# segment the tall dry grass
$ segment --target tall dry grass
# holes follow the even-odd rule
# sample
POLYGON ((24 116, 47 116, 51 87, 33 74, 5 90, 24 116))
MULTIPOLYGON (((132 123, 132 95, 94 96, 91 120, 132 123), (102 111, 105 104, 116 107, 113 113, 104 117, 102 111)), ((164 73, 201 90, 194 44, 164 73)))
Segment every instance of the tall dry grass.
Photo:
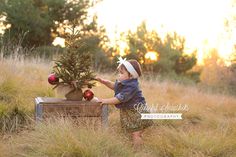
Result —
MULTIPOLYGON (((144 141, 145 147, 137 153, 133 152, 130 141, 121 131, 119 119, 119 111, 110 105, 109 112, 109 127, 107 130, 78 128, 69 121, 64 121, 60 120, 36 125, 23 121, 19 123, 16 117, 22 113, 21 117, 32 119, 34 112, 34 98, 38 96, 58 96, 52 88, 47 82, 47 77, 51 70, 52 64, 33 61, 20 61, 8 59, 0 61, 1 68, 0 73, 0 125, 4 134, 1 138, 0 143, 0 156, 66 156, 70 157, 77 156, 143 156, 151 157, 153 156, 168 157, 189 157, 193 156, 200 157, 207 157, 211 156, 220 157, 236 157, 236 98, 231 96, 220 93, 215 93, 196 85, 187 85, 170 81, 160 81, 156 78, 149 79, 143 78, 140 79, 140 86, 146 99, 148 104, 157 107, 168 104, 173 105, 185 104, 189 107, 188 111, 183 112, 183 120, 155 120, 155 125, 144 132, 144 141), (20 125, 22 131, 17 133, 9 133, 9 128, 2 129, 7 124, 12 127, 20 125), (4 119, 10 119, 4 123, 2 123, 4 119), (10 138, 3 138, 7 135, 10 138), (10 113, 14 113, 12 118, 10 113), (14 125, 9 123, 14 121, 14 125)), ((112 97, 115 93, 99 83, 93 89, 96 96, 104 98, 112 97)), ((111 74, 97 74, 108 79, 115 80, 115 73, 111 74)))
POLYGON ((117 134, 114 130, 110 129, 108 130, 104 130, 97 128, 96 129, 88 126, 87 127, 79 127, 73 124, 72 121, 63 119, 53 119, 55 120, 50 120, 44 123, 40 123, 35 126, 34 131, 28 132, 22 132, 20 138, 19 136, 14 139, 13 147, 11 147, 12 151, 9 155, 12 156, 23 156, 36 157, 47 156, 54 157, 63 156, 67 157, 78 156, 88 157, 97 156, 112 156, 116 157, 127 156, 131 156, 133 152, 129 145, 127 143, 126 139, 117 134))
POLYGON ((34 106, 34 98, 37 96, 54 96, 54 92, 50 87, 45 81, 47 75, 49 70, 48 65, 28 61, 22 61, 13 59, 9 59, 5 60, 2 59, 0 62, 0 67, 2 67, 0 71, 0 128, 1 132, 12 132, 16 131, 21 128, 23 124, 29 123, 34 111, 33 112, 34 106))

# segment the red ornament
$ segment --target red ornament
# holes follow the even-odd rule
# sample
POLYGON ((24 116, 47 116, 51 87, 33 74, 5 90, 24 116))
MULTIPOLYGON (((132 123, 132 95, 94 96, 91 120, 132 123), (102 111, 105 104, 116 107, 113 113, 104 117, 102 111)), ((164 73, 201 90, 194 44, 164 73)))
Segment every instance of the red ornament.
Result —
POLYGON ((89 89, 85 90, 85 92, 83 94, 84 99, 89 101, 93 99, 94 95, 94 93, 89 89))
POLYGON ((50 74, 48 77, 48 81, 51 85, 55 85, 55 84, 59 83, 59 78, 54 74, 50 74))

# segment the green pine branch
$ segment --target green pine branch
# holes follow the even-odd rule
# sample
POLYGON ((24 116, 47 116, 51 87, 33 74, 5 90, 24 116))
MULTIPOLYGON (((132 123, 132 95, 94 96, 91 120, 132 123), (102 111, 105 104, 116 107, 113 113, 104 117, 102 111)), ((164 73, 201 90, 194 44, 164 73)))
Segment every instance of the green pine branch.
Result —
POLYGON ((66 53, 62 54, 58 60, 55 60, 55 66, 53 67, 53 71, 60 80, 59 84, 55 87, 55 89, 58 85, 63 84, 69 85, 75 88, 76 89, 81 89, 87 86, 91 86, 89 87, 95 86, 95 82, 94 81, 96 76, 92 70, 91 69, 91 56, 92 48, 86 43, 89 39, 76 39, 76 34, 72 35, 68 38, 67 45, 66 53), (75 82, 75 84, 73 83, 71 82, 75 82))

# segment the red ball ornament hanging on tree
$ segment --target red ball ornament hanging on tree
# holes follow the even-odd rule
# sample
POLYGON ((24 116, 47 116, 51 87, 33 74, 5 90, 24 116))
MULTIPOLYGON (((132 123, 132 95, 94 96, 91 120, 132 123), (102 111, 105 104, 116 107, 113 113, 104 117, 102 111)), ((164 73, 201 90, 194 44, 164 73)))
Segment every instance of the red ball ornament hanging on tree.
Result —
POLYGON ((55 74, 51 74, 48 76, 48 80, 49 84, 53 85, 57 85, 55 84, 59 83, 59 79, 55 74))
POLYGON ((89 89, 85 90, 85 92, 83 94, 84 99, 89 101, 93 99, 94 95, 94 93, 89 89))

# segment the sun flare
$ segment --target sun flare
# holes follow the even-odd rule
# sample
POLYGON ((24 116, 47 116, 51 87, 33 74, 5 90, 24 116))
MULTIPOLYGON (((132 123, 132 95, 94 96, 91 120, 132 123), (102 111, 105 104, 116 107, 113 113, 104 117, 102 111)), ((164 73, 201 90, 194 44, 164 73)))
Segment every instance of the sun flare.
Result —
POLYGON ((64 38, 56 37, 53 42, 52 44, 55 46, 58 46, 65 47, 65 39, 64 38))
POLYGON ((147 59, 153 61, 157 61, 158 59, 158 54, 159 53, 150 51, 145 54, 145 59, 147 59))

